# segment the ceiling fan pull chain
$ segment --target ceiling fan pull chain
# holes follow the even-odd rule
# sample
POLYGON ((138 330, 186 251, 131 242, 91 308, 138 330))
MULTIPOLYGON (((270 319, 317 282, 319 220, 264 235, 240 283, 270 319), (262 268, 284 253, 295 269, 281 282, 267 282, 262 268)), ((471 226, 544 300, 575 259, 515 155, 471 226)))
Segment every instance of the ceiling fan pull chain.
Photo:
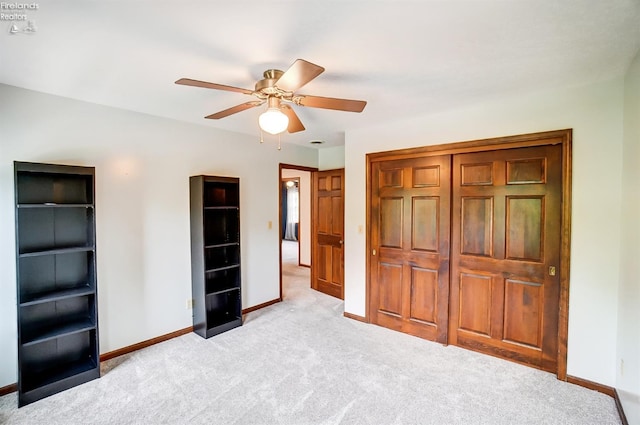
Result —
POLYGON ((260 133, 260 142, 261 144, 264 143, 263 136, 263 132, 261 128, 260 133))
POLYGON ((278 135, 278 149, 280 152, 281 148, 281 137, 279 133, 278 135))

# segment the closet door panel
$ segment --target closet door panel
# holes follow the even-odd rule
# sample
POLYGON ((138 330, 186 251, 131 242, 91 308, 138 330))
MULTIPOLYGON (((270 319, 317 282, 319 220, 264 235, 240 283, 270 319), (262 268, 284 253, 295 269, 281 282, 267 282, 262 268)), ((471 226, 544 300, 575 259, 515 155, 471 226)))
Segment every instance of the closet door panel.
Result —
POLYGON ((372 181, 371 202, 371 229, 372 251, 370 255, 371 275, 369 309, 372 322, 380 325, 446 344, 447 333, 449 277, 450 156, 442 155, 432 157, 373 162, 371 170, 372 181))

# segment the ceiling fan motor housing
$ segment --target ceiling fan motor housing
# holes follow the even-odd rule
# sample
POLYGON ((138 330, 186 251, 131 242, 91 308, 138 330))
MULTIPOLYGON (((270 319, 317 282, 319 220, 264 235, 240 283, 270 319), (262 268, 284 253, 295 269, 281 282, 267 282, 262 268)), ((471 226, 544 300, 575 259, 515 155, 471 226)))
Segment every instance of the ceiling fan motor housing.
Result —
POLYGON ((273 79, 264 79, 257 82, 255 86, 255 92, 260 94, 269 95, 274 95, 278 92, 278 88, 274 85, 277 80, 273 79))
POLYGON ((263 94, 265 97, 274 95, 278 97, 286 97, 289 93, 279 89, 276 85, 277 82, 284 73, 283 71, 275 69, 270 69, 263 72, 264 79, 258 81, 255 85, 255 89, 256 95, 263 94))

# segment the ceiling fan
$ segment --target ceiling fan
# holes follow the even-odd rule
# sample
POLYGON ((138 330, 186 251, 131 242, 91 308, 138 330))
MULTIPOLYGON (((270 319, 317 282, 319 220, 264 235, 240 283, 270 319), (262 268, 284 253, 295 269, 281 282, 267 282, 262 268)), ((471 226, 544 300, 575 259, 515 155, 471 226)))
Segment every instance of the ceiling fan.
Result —
POLYGON ((254 96, 259 99, 240 104, 204 117, 210 119, 220 119, 242 111, 262 105, 267 102, 267 109, 259 118, 260 127, 265 131, 271 134, 278 134, 286 130, 290 133, 295 133, 306 129, 293 109, 289 104, 317 108, 355 112, 361 112, 366 105, 366 101, 323 97, 298 94, 294 92, 302 87, 322 73, 324 68, 302 59, 297 59, 285 72, 275 69, 264 70, 263 79, 256 82, 254 90, 184 78, 177 80, 176 84, 236 92, 254 96))

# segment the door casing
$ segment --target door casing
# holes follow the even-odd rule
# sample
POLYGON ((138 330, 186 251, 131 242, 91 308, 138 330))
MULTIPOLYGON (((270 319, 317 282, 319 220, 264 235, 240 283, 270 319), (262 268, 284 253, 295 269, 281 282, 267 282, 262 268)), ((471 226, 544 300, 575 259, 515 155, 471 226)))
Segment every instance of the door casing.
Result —
POLYGON ((369 309, 371 289, 371 228, 372 162, 414 158, 419 157, 478 152, 527 147, 553 145, 562 145, 562 193, 560 249, 560 262, 559 266, 560 276, 558 327, 557 377, 561 380, 567 380, 567 356, 570 261, 571 199, 572 129, 560 130, 494 138, 436 145, 367 154, 366 199, 366 220, 367 231, 366 246, 367 250, 366 261, 366 310, 365 317, 366 321, 370 321, 370 313, 369 309))

